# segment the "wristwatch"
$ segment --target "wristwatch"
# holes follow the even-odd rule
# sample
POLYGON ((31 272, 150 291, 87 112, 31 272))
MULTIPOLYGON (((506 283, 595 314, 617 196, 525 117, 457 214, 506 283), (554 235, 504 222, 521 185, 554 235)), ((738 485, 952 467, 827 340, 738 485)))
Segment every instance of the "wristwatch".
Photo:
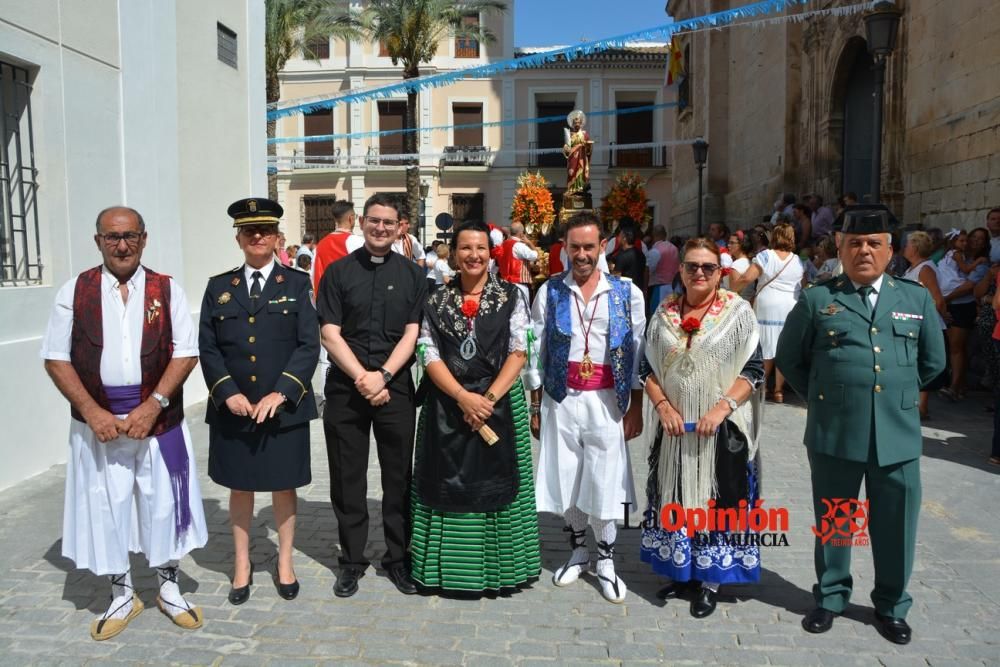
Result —
POLYGON ((151 395, 159 404, 161 408, 166 409, 170 404, 170 400, 165 396, 159 393, 154 391, 151 395))
POLYGON ((387 385, 391 382, 393 378, 393 374, 388 371, 384 368, 379 368, 378 371, 382 376, 385 385, 387 385))
POLYGON ((728 405, 730 407, 731 413, 735 413, 738 407, 737 401, 731 397, 727 395, 722 395, 719 400, 725 401, 728 405))
POLYGON ((487 390, 484 394, 485 398, 492 403, 496 403, 498 399, 492 391, 487 390))

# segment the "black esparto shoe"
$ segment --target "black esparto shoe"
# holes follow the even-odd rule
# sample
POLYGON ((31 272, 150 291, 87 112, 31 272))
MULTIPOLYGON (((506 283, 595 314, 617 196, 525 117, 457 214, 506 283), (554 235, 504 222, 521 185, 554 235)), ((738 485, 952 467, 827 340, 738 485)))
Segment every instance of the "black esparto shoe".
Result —
POLYGON ((703 586, 695 598, 691 601, 690 610, 691 615, 696 618, 704 618, 709 616, 715 611, 717 604, 718 594, 719 593, 703 586))
POLYGON ((910 627, 904 619, 895 617, 885 616, 875 611, 876 626, 882 636, 896 644, 904 645, 909 643, 912 638, 912 631, 910 627))
POLYGON ((821 634, 830 630, 837 615, 831 611, 821 607, 816 607, 805 616, 802 621, 802 627, 808 632, 814 634, 821 634))
POLYGON ((346 598, 354 595, 358 590, 358 581, 364 575, 364 571, 355 567, 346 566, 341 568, 339 575, 333 589, 334 594, 338 597, 346 598))
POLYGON ((236 606, 241 605, 249 599, 250 595, 250 588, 253 583, 254 566, 252 562, 250 568, 250 572, 247 585, 238 588, 232 587, 228 595, 228 600, 231 604, 236 606))
POLYGON ((405 595, 412 595, 417 593, 417 586, 404 564, 398 564, 387 568, 387 575, 399 592, 405 595))

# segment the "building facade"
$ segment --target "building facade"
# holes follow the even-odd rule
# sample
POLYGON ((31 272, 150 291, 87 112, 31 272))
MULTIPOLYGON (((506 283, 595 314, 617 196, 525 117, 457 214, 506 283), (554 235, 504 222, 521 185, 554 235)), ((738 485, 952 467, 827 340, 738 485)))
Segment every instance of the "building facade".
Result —
MULTIPOLYGON (((870 189, 874 78, 862 13, 845 16, 820 15, 797 22, 689 33, 676 38, 686 56, 687 78, 682 84, 692 103, 673 118, 677 138, 704 136, 710 145, 705 174, 705 219, 742 227, 759 222, 782 192, 819 192, 828 202, 850 190, 864 198, 870 189)), ((1000 88, 995 71, 1000 59, 1000 3, 984 0, 943 3, 932 0, 896 0, 903 12, 896 48, 887 61, 881 168, 882 198, 903 222, 943 228, 968 228, 984 224, 986 211, 1000 202, 1000 88)), ((674 156, 673 200, 677 227, 691 231, 696 224, 697 174, 687 147, 677 147, 674 156)), ((739 0, 670 0, 665 10, 677 20, 743 5, 739 0)), ((833 9, 853 4, 850 0, 820 0, 794 11, 833 9)))
MULTIPOLYGON (((96 213, 107 206, 125 204, 142 212, 148 227, 144 264, 176 277, 197 309, 208 277, 235 265, 242 259, 225 211, 231 200, 266 191, 265 107, 263 50, 264 28, 263 3, 250 0, 218 0, 210 5, 179 0, 94 0, 88 3, 0 0, 0 104, 3 108, 0 182, 0 264, 0 368, 6 369, 0 385, 0 420, 5 426, 0 448, 6 464, 0 470, 1 489, 66 459, 69 408, 45 374, 39 350, 56 291, 66 280, 101 261, 93 236, 96 213)), ((197 369, 186 387, 185 399, 194 403, 207 394, 197 369)))
MULTIPOLYGON (((592 114, 602 111, 663 104, 672 100, 673 91, 663 87, 666 50, 662 45, 639 45, 509 73, 489 79, 467 80, 420 92, 418 116, 420 127, 468 125, 507 120, 507 125, 419 132, 420 180, 428 194, 424 200, 426 231, 420 238, 428 245, 437 231, 432 222, 439 213, 448 213, 458 221, 475 218, 507 226, 518 176, 526 170, 539 170, 549 180, 558 201, 566 183, 565 157, 545 150, 562 147, 566 115, 576 107, 588 113, 587 128, 596 146, 591 175, 595 207, 619 173, 632 170, 645 179, 655 222, 666 224, 670 216, 670 152, 662 147, 615 151, 610 145, 669 141, 673 109, 657 109, 621 116, 592 114), (519 119, 557 116, 559 120, 543 123, 514 123, 519 119)), ((284 207, 289 242, 308 231, 321 236, 333 228, 326 208, 336 199, 350 199, 359 207, 374 192, 402 193, 405 189, 403 161, 392 156, 402 153, 403 140, 400 134, 324 141, 278 144, 278 193, 284 207)), ((379 44, 331 40, 320 47, 319 60, 290 59, 280 76, 282 101, 336 94, 344 91, 401 81, 401 70, 380 52, 379 44)), ((393 99, 343 104, 324 111, 278 119, 277 136, 286 138, 360 133, 403 128, 405 95, 393 99)), ((433 62, 421 66, 421 74, 446 72, 544 50, 514 48, 513 15, 517 4, 510 1, 507 13, 470 18, 484 22, 498 38, 487 45, 454 38, 442 39, 433 62)))

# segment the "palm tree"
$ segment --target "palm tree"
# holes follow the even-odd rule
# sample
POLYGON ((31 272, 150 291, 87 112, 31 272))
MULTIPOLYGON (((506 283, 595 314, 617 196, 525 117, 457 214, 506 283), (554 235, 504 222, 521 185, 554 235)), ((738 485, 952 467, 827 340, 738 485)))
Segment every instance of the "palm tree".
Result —
MULTIPOLYGON (((336 12, 330 10, 338 4, 329 0, 265 0, 266 19, 265 48, 266 100, 268 105, 280 99, 280 85, 278 75, 290 58, 298 54, 310 59, 317 59, 313 47, 318 40, 331 37, 348 40, 358 38, 361 33, 351 14, 345 11, 336 12)), ((277 200, 276 177, 269 168, 268 183, 269 198, 277 200)), ((267 123, 267 135, 269 139, 274 137, 276 132, 276 121, 270 118, 267 123)), ((272 157, 275 153, 275 145, 268 142, 268 155, 272 157)))
MULTIPOLYGON (((420 63, 429 63, 436 54, 440 40, 453 35, 457 38, 476 40, 480 43, 493 43, 496 38, 493 32, 478 22, 471 24, 465 21, 465 17, 494 11, 500 13, 506 11, 507 3, 500 0, 370 0, 366 9, 358 16, 351 19, 359 21, 371 42, 383 44, 394 65, 402 65, 404 80, 420 77, 420 63)), ((419 208, 419 161, 413 159, 406 169, 407 208, 414 213, 419 208)), ((417 128, 418 91, 412 88, 407 94, 405 125, 407 129, 417 128)), ((404 133, 404 153, 417 154, 417 132, 404 133)))

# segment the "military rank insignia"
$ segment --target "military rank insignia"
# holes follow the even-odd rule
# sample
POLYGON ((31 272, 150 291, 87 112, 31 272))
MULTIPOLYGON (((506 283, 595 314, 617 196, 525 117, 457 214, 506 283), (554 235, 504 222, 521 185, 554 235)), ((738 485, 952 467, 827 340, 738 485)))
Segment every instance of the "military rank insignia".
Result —
POLYGON ((836 305, 835 303, 831 303, 825 308, 821 310, 826 315, 831 316, 843 311, 845 307, 836 305))
POLYGON ((275 277, 275 282, 278 284, 284 283, 285 279, 284 275, 280 274, 279 274, 275 277))
POLYGON ((238 277, 234 277, 231 282, 231 285, 235 287, 239 285, 240 283, 240 278, 238 277))

